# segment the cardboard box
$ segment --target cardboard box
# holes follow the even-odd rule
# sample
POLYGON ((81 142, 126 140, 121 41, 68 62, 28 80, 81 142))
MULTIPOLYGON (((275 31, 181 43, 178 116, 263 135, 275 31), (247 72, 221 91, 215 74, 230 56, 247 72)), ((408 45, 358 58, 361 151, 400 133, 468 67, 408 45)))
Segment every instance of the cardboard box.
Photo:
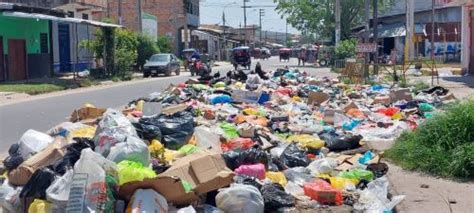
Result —
POLYGON ((350 101, 350 102, 342 106, 343 111, 346 113, 351 109, 358 109, 358 107, 354 102, 350 101))
POLYGON ((411 93, 410 89, 406 88, 402 88, 404 89, 399 89, 391 91, 389 95, 390 98, 392 102, 395 102, 401 100, 412 101, 413 99, 413 97, 411 93))
POLYGON ((255 135, 255 128, 249 124, 248 123, 244 123, 240 125, 239 124, 238 129, 239 135, 244 138, 253 138, 255 135))
POLYGON ((98 118, 101 117, 106 110, 106 109, 91 107, 82 107, 84 108, 77 109, 73 111, 70 117, 70 122, 80 122, 78 121, 90 122, 94 121, 98 118))
POLYGON ((375 97, 375 98, 373 102, 373 104, 378 104, 387 105, 391 104, 391 100, 389 96, 379 96, 375 97))
POLYGON ((324 116, 323 121, 329 124, 333 125, 334 123, 334 117, 336 112, 339 113, 343 114, 343 111, 339 109, 326 109, 324 112, 324 116))
POLYGON ((308 96, 307 104, 310 105, 317 105, 315 106, 321 105, 325 102, 329 100, 330 96, 326 93, 320 92, 315 92, 311 91, 308 96))
POLYGON ((199 195, 227 186, 233 181, 234 174, 231 170, 227 168, 225 162, 219 153, 207 151, 200 151, 198 152, 179 159, 165 172, 152 179, 146 179, 140 182, 133 182, 125 184, 120 187, 119 194, 122 198, 128 201, 131 197, 136 189, 143 188, 151 188, 155 190, 166 198, 168 202, 179 205, 186 205, 199 199, 199 195), (186 193, 181 181, 184 181, 192 186, 192 191, 186 193))
POLYGON ((185 104, 177 104, 179 105, 175 105, 167 107, 162 109, 161 113, 168 115, 172 115, 178 112, 180 112, 185 110, 189 107, 185 104))

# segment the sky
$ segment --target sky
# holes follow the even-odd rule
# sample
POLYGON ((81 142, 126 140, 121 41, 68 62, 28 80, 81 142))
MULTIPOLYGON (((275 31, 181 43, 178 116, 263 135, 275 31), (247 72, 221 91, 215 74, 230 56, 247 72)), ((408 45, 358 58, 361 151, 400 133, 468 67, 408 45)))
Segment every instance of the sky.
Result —
MULTIPOLYGON (((240 7, 243 6, 243 0, 200 0, 200 24, 218 24, 222 25, 222 15, 224 7, 227 5, 225 10, 226 18, 226 25, 238 28, 240 23, 244 26, 243 9, 240 7)), ((276 4, 271 0, 251 0, 246 4, 249 6, 273 6, 271 7, 262 7, 265 11, 265 15, 262 19, 262 26, 263 30, 282 32, 285 32, 285 21, 275 10, 276 4)), ((247 11, 247 25, 259 24, 259 8, 249 8, 247 11)), ((289 33, 300 33, 289 25, 288 30, 289 33)))

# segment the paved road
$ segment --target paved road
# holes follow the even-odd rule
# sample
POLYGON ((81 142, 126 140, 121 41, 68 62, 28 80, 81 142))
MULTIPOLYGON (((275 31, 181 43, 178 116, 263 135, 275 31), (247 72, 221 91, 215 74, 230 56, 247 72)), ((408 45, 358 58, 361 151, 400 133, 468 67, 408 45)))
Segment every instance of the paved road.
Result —
MULTIPOLYGON (((65 121, 73 110, 80 107, 85 103, 91 103, 98 107, 104 107, 119 108, 136 98, 143 97, 153 92, 161 91, 167 87, 170 83, 180 83, 186 81, 189 77, 189 73, 182 73, 181 76, 164 77, 137 81, 115 85, 103 88, 89 88, 81 90, 63 92, 56 94, 50 94, 38 96, 16 103, 2 105, 0 102, 0 156, 7 152, 10 145, 18 141, 22 134, 29 129, 34 129, 40 131, 45 131, 58 124, 65 121)), ((272 58, 261 62, 264 70, 270 70, 287 65, 295 67, 297 63, 296 59, 289 62, 279 62, 277 58, 272 58)), ((317 75, 329 75, 328 69, 318 69, 306 67, 299 70, 306 70, 317 75)), ((232 69, 231 65, 213 68, 217 71, 224 72, 232 69)))

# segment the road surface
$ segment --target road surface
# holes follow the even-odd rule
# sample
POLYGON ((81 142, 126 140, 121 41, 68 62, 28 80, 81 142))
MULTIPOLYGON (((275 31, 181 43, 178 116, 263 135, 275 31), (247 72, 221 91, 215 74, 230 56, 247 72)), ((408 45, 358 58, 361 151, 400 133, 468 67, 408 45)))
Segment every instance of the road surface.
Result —
MULTIPOLYGON (((161 91, 170 85, 183 82, 190 78, 189 72, 183 72, 181 76, 161 77, 118 84, 102 88, 87 88, 37 96, 15 103, 7 104, 0 104, 0 157, 6 153, 11 144, 16 143, 24 132, 29 129, 33 129, 44 132, 56 125, 66 121, 73 110, 82 106, 86 103, 90 103, 98 107, 105 108, 118 108, 122 107, 132 100, 140 97, 144 97, 153 92, 161 91)), ((277 58, 273 56, 270 60, 260 61, 264 70, 271 70, 286 66, 296 66, 298 61, 294 59, 289 62, 279 62, 277 58)), ((301 67, 300 70, 304 70, 316 75, 330 76, 329 69, 312 68, 308 67, 301 67)), ((228 65, 227 66, 215 67, 214 71, 226 72, 232 69, 232 66, 228 65)), ((256 66, 254 61, 253 66, 256 66)))

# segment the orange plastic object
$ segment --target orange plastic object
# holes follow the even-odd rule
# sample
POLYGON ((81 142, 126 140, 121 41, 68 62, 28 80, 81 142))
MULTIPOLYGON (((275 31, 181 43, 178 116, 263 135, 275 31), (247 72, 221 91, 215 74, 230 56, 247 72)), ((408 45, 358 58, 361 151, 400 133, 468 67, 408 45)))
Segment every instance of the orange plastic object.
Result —
POLYGON ((334 188, 329 183, 325 181, 320 179, 316 179, 315 181, 307 183, 304 184, 304 194, 312 199, 317 201, 322 204, 327 205, 342 205, 343 203, 342 193, 341 191, 334 188))

